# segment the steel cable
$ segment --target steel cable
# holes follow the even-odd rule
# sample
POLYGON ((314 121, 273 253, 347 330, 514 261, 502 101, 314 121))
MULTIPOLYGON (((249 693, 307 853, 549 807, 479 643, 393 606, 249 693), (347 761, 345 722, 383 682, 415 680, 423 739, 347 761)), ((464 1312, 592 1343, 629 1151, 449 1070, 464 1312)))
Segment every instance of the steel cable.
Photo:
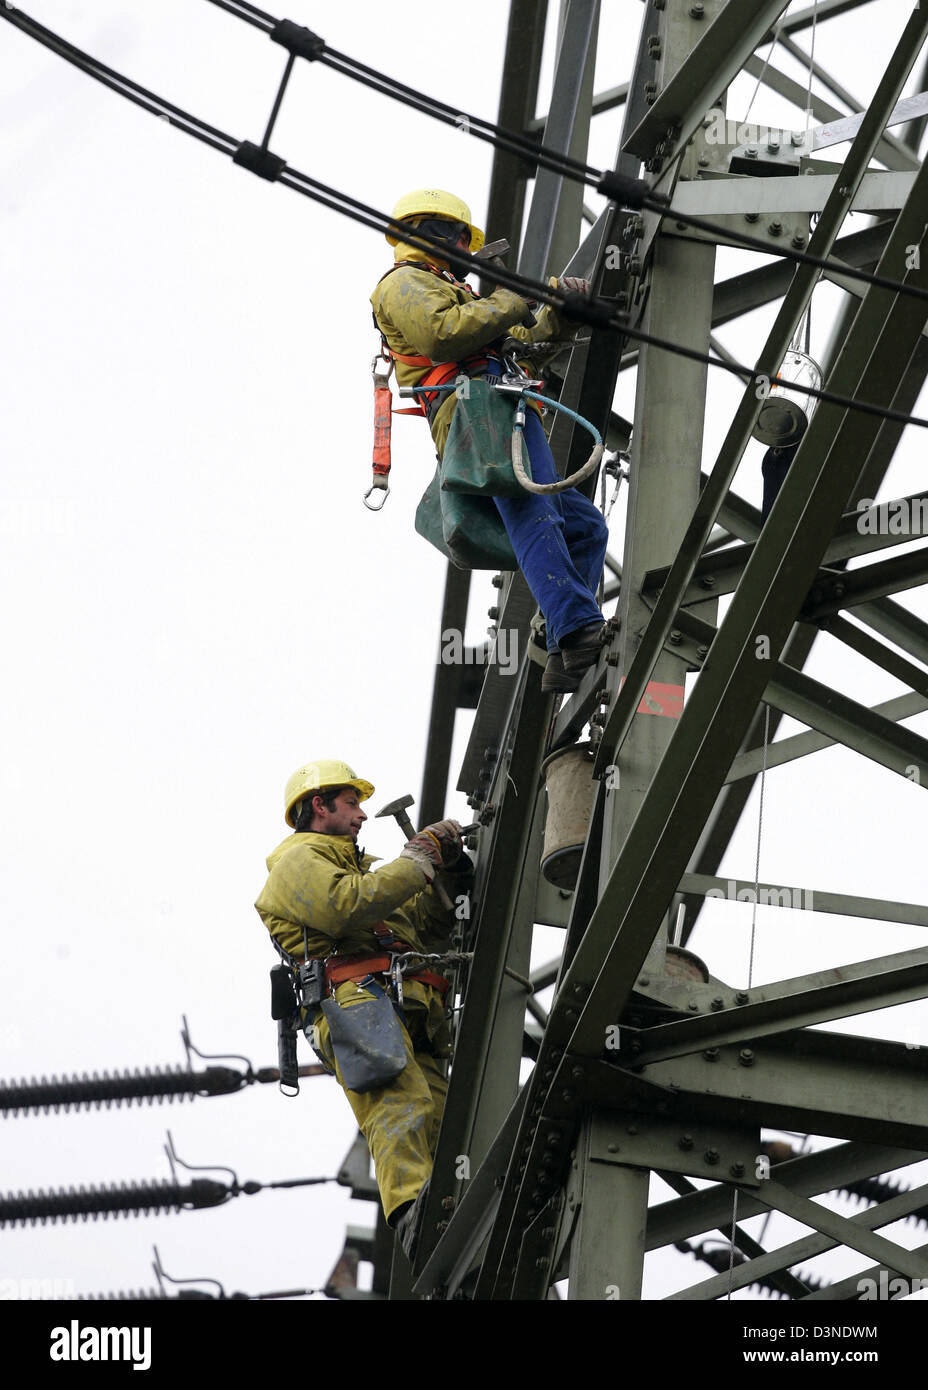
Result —
MULTIPOLYGON (((382 212, 291 167, 265 149, 235 139, 103 65, 17 10, 0 7, 0 17, 116 92, 222 152, 268 181, 279 182, 319 203, 381 233, 401 231, 405 243, 424 250, 440 250, 442 260, 466 274, 475 269, 486 279, 560 312, 568 320, 618 332, 631 339, 726 371, 768 392, 778 382, 746 365, 727 361, 633 328, 609 301, 579 294, 554 292, 551 286, 453 249, 432 238, 404 227, 382 212)), ((791 382, 791 390, 886 420, 928 428, 928 420, 803 384, 791 382)), ((855 272, 881 286, 928 299, 928 291, 855 272)), ((710 228, 706 220, 687 214, 678 219, 710 228)), ((824 259, 795 253, 797 258, 828 266, 824 259)), ((667 208, 645 194, 640 205, 667 208)), ((623 184, 634 186, 638 181, 624 179, 623 184)), ((605 184, 616 176, 605 175, 605 184)), ((766 253, 770 248, 758 243, 766 253)))
MULTIPOLYGON (((301 56, 320 62, 338 72, 423 113, 572 180, 594 187, 607 198, 629 207, 642 207, 661 216, 670 214, 679 222, 705 231, 721 241, 735 240, 742 246, 799 263, 815 265, 866 283, 873 284, 928 301, 928 291, 851 267, 792 248, 773 249, 765 240, 723 226, 706 218, 672 209, 668 198, 653 193, 643 181, 605 171, 545 148, 517 131, 507 130, 488 120, 460 110, 403 83, 328 46, 320 36, 296 24, 292 27, 313 40, 313 53, 290 47, 301 56)), ((208 0, 236 14, 228 0, 208 0)), ((270 36, 289 48, 285 37, 272 31, 270 36)), ((289 21, 274 21, 276 32, 289 21)), ((257 22, 242 13, 238 16, 253 24, 257 22)))

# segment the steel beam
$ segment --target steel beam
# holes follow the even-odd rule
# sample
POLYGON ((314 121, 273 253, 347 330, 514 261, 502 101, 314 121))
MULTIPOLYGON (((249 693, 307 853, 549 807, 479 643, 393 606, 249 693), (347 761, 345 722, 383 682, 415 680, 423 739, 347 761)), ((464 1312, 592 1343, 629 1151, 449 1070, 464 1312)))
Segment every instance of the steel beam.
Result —
MULTIPOLYGON (((928 1147, 928 1067, 923 1050, 850 1035, 807 1029, 772 1035, 759 1040, 747 1037, 704 1055, 701 1051, 642 1066, 638 1079, 657 1087, 675 1118, 735 1125, 753 1124, 881 1144, 902 1145, 921 1151, 928 1147)), ((614 1064, 598 1062, 585 1068, 584 1091, 591 1103, 608 1106, 618 1079, 614 1064)))
MULTIPOLYGON (((838 174, 810 174, 805 176, 718 179, 681 182, 675 190, 669 216, 676 212, 711 218, 757 212, 761 217, 787 213, 817 213, 823 210, 831 193, 842 179, 838 174)), ((863 179, 853 201, 852 211, 856 213, 878 213, 898 209, 906 201, 915 177, 912 172, 869 171, 863 179)))
POLYGON ((482 857, 474 892, 475 916, 471 926, 474 955, 465 990, 466 1004, 456 1036, 454 1061, 420 1241, 419 1263, 431 1255, 442 1216, 442 1199, 458 1197, 463 1180, 459 1172, 459 1158, 464 1157, 475 1171, 482 1162, 491 1140, 510 1108, 518 1088, 521 1047, 511 1050, 505 1069, 493 1046, 498 1014, 505 991, 519 1008, 519 1022, 524 1012, 524 994, 503 974, 518 927, 516 918, 522 875, 513 873, 513 865, 525 865, 535 807, 544 730, 553 699, 541 693, 539 667, 524 660, 518 688, 512 690, 509 724, 515 740, 497 765, 494 798, 497 806, 488 853, 482 857), (499 1066, 498 1075, 491 1074, 490 1056, 499 1066))
POLYGON ((834 613, 924 584, 928 579, 928 548, 922 548, 845 572, 838 581, 831 586, 833 595, 816 602, 814 589, 809 603, 805 606, 802 616, 807 621, 817 621, 834 613))
POLYGON ((735 1041, 764 1037, 795 1028, 803 1028, 917 1000, 928 994, 928 950, 921 949, 843 966, 752 988, 747 1004, 635 1031, 622 1030, 636 1042, 638 1064, 689 1054, 705 1046, 720 1046, 735 1041))
MULTIPOLYGON (((728 0, 718 15, 707 27, 703 22, 701 35, 687 59, 675 72, 645 116, 626 138, 624 148, 644 160, 653 158, 660 143, 667 139, 669 130, 674 130, 673 151, 668 154, 666 168, 673 162, 697 130, 705 114, 741 69, 769 29, 787 7, 788 0, 728 0)), ((694 24, 694 34, 700 34, 700 27, 694 24)))
MULTIPOLYGON (((814 1233, 736 1267, 732 1278, 726 1273, 671 1295, 667 1301, 707 1300, 721 1296, 783 1269, 809 1260, 841 1244, 890 1259, 892 1268, 898 1268, 900 1262, 913 1266, 925 1262, 927 1246, 918 1251, 907 1251, 892 1242, 868 1236, 870 1231, 905 1217, 923 1203, 928 1193, 928 1187, 918 1188, 845 1219, 818 1204, 809 1202, 777 1182, 761 1188, 761 1195, 774 1198, 765 1205, 774 1207, 806 1225, 813 1225, 814 1233)), ((826 1290, 810 1297, 827 1297, 830 1291, 826 1290)), ((846 1282, 851 1284, 865 1276, 858 1275, 846 1282)))
MULTIPOLYGON (((823 22, 872 2, 872 0, 820 0, 817 4, 813 5, 786 18, 780 27, 780 35, 788 35, 809 28, 816 22, 823 22)), ((772 31, 765 39, 774 37, 772 31)))
POLYGON ((713 900, 752 901, 756 887, 759 902, 792 910, 806 910, 928 927, 928 906, 917 904, 849 895, 814 889, 752 881, 735 878, 723 878, 706 874, 686 873, 679 884, 681 892, 706 896, 713 893, 713 900))
MULTIPOLYGON (((808 71, 811 67, 813 74, 828 90, 854 112, 859 113, 864 110, 863 105, 855 98, 787 34, 781 33, 779 41, 784 49, 797 59, 803 69, 808 71)), ((891 162, 886 153, 879 156, 891 168, 917 168, 919 163, 917 156, 906 142, 897 139, 887 133, 879 149, 888 151, 897 162, 891 162)), ((826 115, 825 120, 833 117, 826 115)), ((924 90, 922 85, 918 90, 924 90)))
MULTIPOLYGON (((836 745, 840 740, 831 738, 815 730, 768 743, 765 754, 763 747, 753 747, 737 755, 726 775, 726 786, 758 775, 764 765, 769 769, 836 745)), ((928 697, 918 694, 909 694, 869 707, 869 713, 883 720, 896 721, 913 717, 928 710, 928 697)), ((775 716, 771 715, 771 727, 775 716)))
MULTIPOLYGON (((775 1165, 777 1182, 802 1195, 810 1196, 837 1190, 874 1175, 888 1173, 928 1158, 928 1152, 914 1152, 909 1149, 850 1141, 775 1165)), ((658 1249, 682 1239, 713 1230, 731 1219, 732 1197, 730 1185, 717 1185, 678 1199, 657 1204, 650 1209, 646 1246, 648 1250, 658 1249)), ((739 1217, 743 1221, 763 1213, 765 1209, 752 1190, 739 1193, 739 1217)), ((788 1262, 796 1264, 801 1256, 788 1262)))
MULTIPOLYGON (((599 20, 599 0, 567 0, 556 61, 553 94, 542 144, 543 149, 586 161, 597 31, 599 20)), ((579 241, 583 186, 546 167, 537 172, 528 222, 518 262, 519 273, 541 280, 555 267, 565 264, 579 241)))
MULTIPOLYGON (((756 77, 762 74, 764 84, 805 112, 807 108, 808 89, 776 68, 771 63, 763 64, 757 56, 750 58, 744 69, 756 77)), ((919 162, 901 142, 887 134, 882 137, 877 147, 876 157, 890 169, 903 170, 912 170, 918 167, 919 162)), ((811 93, 811 113, 817 121, 826 122, 843 119, 845 113, 826 102, 816 92, 811 93)), ((859 113, 863 108, 845 93, 840 99, 845 100, 855 113, 859 113)), ((816 64, 817 75, 824 76, 822 69, 816 64)), ((809 67, 809 59, 805 56, 802 66, 809 67)), ((787 37, 784 42, 784 47, 793 43, 787 37)), ((797 166, 799 154, 797 150, 797 166)))

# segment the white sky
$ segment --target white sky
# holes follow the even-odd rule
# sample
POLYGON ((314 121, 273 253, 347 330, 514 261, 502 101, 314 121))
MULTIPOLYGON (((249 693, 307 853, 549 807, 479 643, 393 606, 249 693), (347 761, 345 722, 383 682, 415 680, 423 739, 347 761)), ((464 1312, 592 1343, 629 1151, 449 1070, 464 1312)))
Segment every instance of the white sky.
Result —
MULTIPOLYGON (((380 237, 280 187, 272 187, 122 100, 4 24, 0 29, 0 244, 2 431, 3 720, 0 909, 5 927, 0 1076, 22 1077, 179 1063, 181 1013, 203 1051, 246 1053, 258 1067, 277 1061, 266 986, 273 955, 252 904, 265 878, 264 857, 286 833, 280 809, 286 776, 309 757, 344 757, 378 787, 370 809, 406 792, 419 796, 445 564, 411 529, 415 505, 433 467, 422 422, 395 421, 393 492, 381 516, 363 510, 371 447, 370 361, 377 346, 366 297, 393 257, 380 237)), ((355 1130, 336 1084, 321 1078, 287 1104, 272 1086, 184 1106, 8 1120, 0 1191, 167 1176, 161 1147, 167 1125, 187 1162, 224 1164, 257 1181, 335 1173, 355 1130)), ((0 1278, 73 1280, 76 1293, 149 1286, 152 1243, 172 1275, 210 1275, 246 1292, 323 1284, 341 1249, 346 1222, 369 1225, 374 1209, 331 1187, 239 1198, 220 1211, 5 1231, 0 1278)), ((762 879, 912 901, 924 897, 922 791, 836 749, 770 774, 766 792, 762 879)), ((260 140, 286 56, 258 32, 200 0, 163 0, 143 8, 119 0, 31 0, 25 11, 116 68, 237 137, 260 140)), ((271 145, 297 168, 386 210, 406 189, 433 184, 456 189, 484 219, 491 148, 379 98, 323 67, 298 64, 271 145)), ((456 18, 461 44, 435 44, 435 23, 398 23, 395 9, 361 0, 338 6, 288 0, 286 16, 315 28, 334 46, 465 109, 495 118, 508 6, 475 0, 456 18)), ((755 982, 920 945, 918 929, 759 912, 755 982)), ((818 30, 817 57, 866 103, 909 11, 909 0, 882 0, 818 30)), ((690 944, 731 984, 746 981, 749 910, 717 903, 690 944)), ((636 0, 609 0, 602 25, 597 90, 628 78, 642 9, 636 0)), ((898 685, 823 641, 809 670, 869 704, 900 692, 898 685)), ((704 465, 711 466, 739 394, 727 375, 711 373, 704 465)), ((924 486, 919 440, 910 429, 882 496, 895 497, 924 486)), ((916 1005, 842 1027, 917 1040, 928 1010, 916 1005)), ((695 1279, 699 1267, 672 1252, 649 1265, 650 1297, 695 1279)), ((732 351, 752 360, 773 315, 763 310, 720 334, 732 351)), ((753 871, 756 797, 722 870, 747 879, 753 871)), ((620 119, 615 111, 596 119, 590 162, 612 163, 620 119)), ((390 859, 401 845, 394 822, 371 822, 365 848, 390 859)), ((838 291, 817 294, 812 348, 823 350, 838 291)), ((751 118, 795 125, 796 111, 762 91, 751 118)), ((495 591, 477 575, 468 638, 478 638, 495 591)), ((759 503, 761 445, 752 445, 736 487, 759 503)), ((728 112, 744 114, 754 82, 738 79, 728 112)), ((626 377, 615 405, 631 417, 634 380, 626 377)), ((537 959, 552 957, 559 934, 542 931, 537 959)), ((757 259, 725 252, 726 275, 757 259)), ((454 782, 468 720, 455 738, 454 782)), ((447 811, 471 818, 456 792, 447 811)), ((612 551, 621 556, 621 517, 617 514, 612 551)), ((794 1227, 778 1219, 775 1244, 794 1227)), ((887 1231, 913 1245, 913 1230, 887 1231)))

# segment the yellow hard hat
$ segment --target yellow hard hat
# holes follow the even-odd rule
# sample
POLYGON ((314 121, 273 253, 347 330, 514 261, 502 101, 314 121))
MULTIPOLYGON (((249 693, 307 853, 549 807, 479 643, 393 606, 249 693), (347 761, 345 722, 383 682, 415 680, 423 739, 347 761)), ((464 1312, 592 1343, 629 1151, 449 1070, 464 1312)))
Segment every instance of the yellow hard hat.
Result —
MULTIPOLYGON (((470 229, 471 238, 469 250, 476 253, 485 243, 485 233, 473 224, 469 206, 455 195, 439 189, 420 189, 409 193, 400 198, 393 209, 391 216, 394 222, 421 216, 435 216, 466 223, 470 229)), ((391 246, 397 245, 401 238, 388 231, 385 238, 391 246)))
POLYGON ((309 792, 323 791, 329 788, 351 786, 357 791, 361 801, 368 799, 375 790, 373 785, 357 776, 347 763, 338 760, 324 759, 301 766, 288 780, 285 789, 285 819, 291 827, 295 824, 291 814, 294 804, 299 801, 309 792))

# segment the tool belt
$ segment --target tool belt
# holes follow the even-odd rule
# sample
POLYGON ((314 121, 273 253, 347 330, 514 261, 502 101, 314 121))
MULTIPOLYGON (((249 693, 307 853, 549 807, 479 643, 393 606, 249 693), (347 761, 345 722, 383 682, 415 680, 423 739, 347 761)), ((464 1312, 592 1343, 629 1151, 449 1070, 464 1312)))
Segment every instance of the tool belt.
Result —
MULTIPOLYGON (((390 955, 384 954, 367 957, 350 958, 328 957, 325 962, 325 975, 326 985, 334 989, 338 985, 348 980, 360 980, 369 975, 381 974, 390 975, 392 963, 390 955)), ((427 969, 413 967, 403 973, 407 977, 437 989, 443 999, 451 985, 449 980, 427 969)))

